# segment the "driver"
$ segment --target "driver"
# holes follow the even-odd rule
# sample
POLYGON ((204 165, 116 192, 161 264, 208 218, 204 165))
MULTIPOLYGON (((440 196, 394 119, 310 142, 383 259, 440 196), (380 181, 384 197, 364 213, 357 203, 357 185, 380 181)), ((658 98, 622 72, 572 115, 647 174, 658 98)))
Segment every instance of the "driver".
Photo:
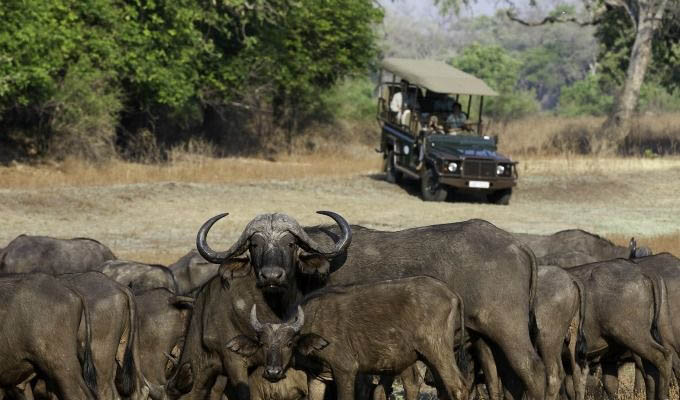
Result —
POLYGON ((461 104, 455 101, 452 106, 452 111, 449 115, 446 120, 446 124, 449 129, 454 131, 461 130, 470 130, 466 123, 468 117, 462 110, 461 104))

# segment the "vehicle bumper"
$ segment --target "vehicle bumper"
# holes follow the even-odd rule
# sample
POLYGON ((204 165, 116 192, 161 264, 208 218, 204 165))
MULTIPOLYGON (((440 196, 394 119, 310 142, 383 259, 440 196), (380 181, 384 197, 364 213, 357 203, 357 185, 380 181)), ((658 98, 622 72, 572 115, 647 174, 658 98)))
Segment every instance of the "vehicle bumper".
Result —
POLYGON ((495 179, 481 178, 459 177, 440 175, 439 178, 439 183, 442 184, 459 189, 474 191, 492 191, 506 189, 516 186, 516 179, 495 179), (489 188, 480 188, 470 187, 470 181, 480 181, 489 182, 489 188))

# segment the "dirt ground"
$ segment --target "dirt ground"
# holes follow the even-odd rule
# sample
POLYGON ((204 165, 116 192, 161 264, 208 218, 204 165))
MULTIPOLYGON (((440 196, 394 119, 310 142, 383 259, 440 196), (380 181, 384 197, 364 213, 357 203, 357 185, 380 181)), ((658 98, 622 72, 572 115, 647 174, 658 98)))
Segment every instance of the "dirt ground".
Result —
MULTIPOLYGON (((197 230, 206 219, 221 212, 229 212, 230 216, 217 224, 211 233, 210 241, 214 248, 227 248, 236 238, 247 222, 257 214, 278 211, 290 214, 303 224, 330 223, 330 219, 315 214, 315 210, 331 210, 339 213, 352 223, 385 230, 396 230, 416 226, 481 218, 513 232, 548 233, 568 228, 580 228, 603 235, 646 236, 676 234, 680 231, 680 159, 605 162, 596 160, 564 160, 528 160, 520 164, 520 180, 509 206, 488 205, 472 198, 455 198, 445 203, 426 203, 419 198, 417 184, 409 183, 400 186, 387 183, 375 167, 349 174, 313 174, 314 164, 310 164, 310 177, 298 174, 289 179, 191 183, 186 181, 107 184, 105 180, 95 185, 49 185, 6 188, 0 189, 0 247, 21 233, 68 237, 85 236, 95 238, 110 246, 119 257, 149 262, 170 263, 193 247, 197 230)), ((0 170, 0 179, 8 177, 12 169, 0 170)))

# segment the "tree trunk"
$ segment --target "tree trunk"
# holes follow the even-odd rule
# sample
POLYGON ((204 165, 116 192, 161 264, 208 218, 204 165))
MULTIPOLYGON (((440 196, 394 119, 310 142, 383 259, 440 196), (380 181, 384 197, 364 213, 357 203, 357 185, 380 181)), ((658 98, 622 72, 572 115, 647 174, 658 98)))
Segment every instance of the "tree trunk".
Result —
POLYGON ((616 99, 614 107, 611 113, 596 136, 596 152, 606 155, 612 155, 616 153, 630 132, 631 128, 631 121, 639 96, 641 87, 652 56, 652 44, 655 29, 665 9, 666 1, 661 1, 661 4, 654 7, 648 4, 645 8, 641 3, 637 21, 635 41, 632 48, 625 80, 622 92, 616 99))

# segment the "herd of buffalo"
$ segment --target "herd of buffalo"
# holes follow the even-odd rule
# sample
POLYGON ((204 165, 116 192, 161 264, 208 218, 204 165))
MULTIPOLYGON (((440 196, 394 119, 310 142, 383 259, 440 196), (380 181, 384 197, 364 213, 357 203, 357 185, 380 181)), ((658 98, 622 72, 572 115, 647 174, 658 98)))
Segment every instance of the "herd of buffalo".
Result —
POLYGON ((647 247, 622 247, 582 230, 568 230, 549 235, 513 234, 480 219, 387 232, 350 224, 336 212, 320 211, 335 221, 333 225, 304 227, 287 214, 261 214, 249 222, 236 242, 224 250, 214 250, 206 240, 211 227, 226 214, 208 219, 198 231, 196 248, 169 267, 120 260, 104 244, 89 238, 61 239, 21 234, 0 251, 0 399, 189 399, 272 400, 380 398, 391 395, 394 378, 401 379, 406 400, 416 400, 423 382, 435 387, 440 399, 465 400, 482 395, 490 399, 583 400, 592 386, 585 383, 598 377, 607 396, 617 396, 619 368, 625 363, 634 363, 639 382, 648 399, 669 400, 672 382, 680 376, 680 321, 671 317, 680 310, 680 260, 669 253, 653 254, 647 247))

